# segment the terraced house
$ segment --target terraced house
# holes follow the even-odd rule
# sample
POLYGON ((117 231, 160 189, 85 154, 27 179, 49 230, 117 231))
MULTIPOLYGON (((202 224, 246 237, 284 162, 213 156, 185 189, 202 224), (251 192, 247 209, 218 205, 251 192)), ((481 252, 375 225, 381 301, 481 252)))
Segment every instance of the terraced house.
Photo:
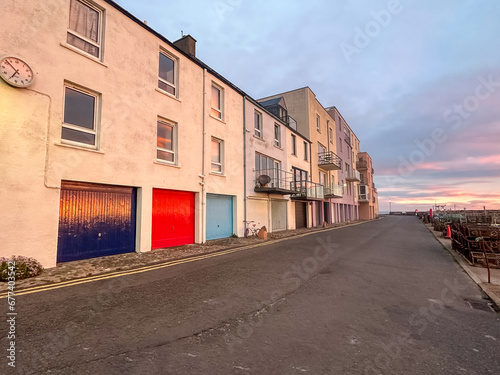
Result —
POLYGON ((19 69, 31 70, 34 78, 23 87, 2 81, 0 85, 2 136, 1 191, 2 199, 2 255, 18 254, 35 257, 46 266, 53 266, 57 262, 192 243, 244 233, 243 206, 243 152, 242 148, 243 92, 195 57, 195 40, 188 35, 173 44, 111 1, 55 0, 48 2, 8 0, 9 17, 4 17, 1 28, 4 36, 0 54, 8 57, 2 61, 2 70, 19 69))
POLYGON ((311 221, 303 205, 291 198, 300 195, 301 187, 305 186, 309 169, 310 142, 297 132, 295 120, 287 114, 286 103, 282 99, 260 104, 247 96, 245 102, 246 132, 245 130, 246 180, 245 191, 246 221, 249 229, 265 226, 270 232, 311 226, 311 221), (303 176, 295 171, 306 171, 303 176))
POLYGON ((3 7, 10 12, 0 25, 3 38, 0 47, 0 95, 1 148, 0 175, 1 211, 0 233, 2 244, 0 256, 23 255, 36 258, 47 268, 61 262, 131 252, 141 252, 233 236, 245 236, 248 225, 265 226, 270 231, 316 226, 356 218, 356 201, 351 202, 353 188, 346 184, 355 168, 353 152, 359 151, 359 142, 348 126, 339 123, 323 108, 308 87, 257 101, 196 57, 196 40, 188 34, 173 43, 110 0, 52 0, 47 2, 6 0, 3 7), (346 143, 350 145, 346 152, 337 150, 346 143), (348 195, 348 201, 334 201, 348 195), (337 140, 340 131, 345 137, 337 140))

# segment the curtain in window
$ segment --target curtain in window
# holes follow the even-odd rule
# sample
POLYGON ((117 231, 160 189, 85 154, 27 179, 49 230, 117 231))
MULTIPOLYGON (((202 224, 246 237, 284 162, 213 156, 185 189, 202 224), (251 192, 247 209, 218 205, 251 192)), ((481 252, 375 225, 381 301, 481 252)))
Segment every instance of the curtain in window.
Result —
POLYGON ((68 43, 88 53, 97 57, 99 56, 99 48, 77 36, 81 36, 97 44, 98 42, 99 12, 76 0, 71 0, 70 6, 69 29, 75 32, 74 33, 68 32, 68 43))

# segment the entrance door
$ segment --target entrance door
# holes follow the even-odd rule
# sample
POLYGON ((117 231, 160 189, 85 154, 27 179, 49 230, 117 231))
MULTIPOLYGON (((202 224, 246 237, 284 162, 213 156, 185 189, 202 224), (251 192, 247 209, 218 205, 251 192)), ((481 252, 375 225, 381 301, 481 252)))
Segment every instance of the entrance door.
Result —
POLYGON ((295 204, 295 218, 296 228, 306 228, 307 226, 307 203, 303 202, 296 201, 295 204))

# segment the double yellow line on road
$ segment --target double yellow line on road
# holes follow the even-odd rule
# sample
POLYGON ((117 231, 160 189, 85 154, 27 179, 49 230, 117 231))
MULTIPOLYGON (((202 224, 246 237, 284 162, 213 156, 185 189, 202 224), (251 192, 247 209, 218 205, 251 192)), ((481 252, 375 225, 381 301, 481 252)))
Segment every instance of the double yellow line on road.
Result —
MULTIPOLYGON (((15 291, 15 296, 30 294, 44 291, 51 290, 103 280, 140 273, 156 270, 173 266, 216 257, 271 244, 284 241, 303 237, 314 234, 361 224, 366 222, 360 222, 354 224, 317 231, 310 232, 297 235, 251 245, 244 246, 191 257, 187 258, 169 261, 152 265, 136 268, 129 270, 112 272, 101 275, 91 276, 83 278, 44 285, 27 288, 19 291, 15 291)), ((8 297, 8 291, 0 293, 0 299, 4 299, 8 297)))

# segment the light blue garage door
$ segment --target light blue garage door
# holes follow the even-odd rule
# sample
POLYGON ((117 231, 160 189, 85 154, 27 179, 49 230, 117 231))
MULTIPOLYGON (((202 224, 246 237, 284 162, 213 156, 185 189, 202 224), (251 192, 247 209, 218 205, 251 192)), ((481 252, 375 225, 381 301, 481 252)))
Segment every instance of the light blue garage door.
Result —
POLYGON ((206 239, 209 240, 229 237, 233 235, 233 197, 226 195, 207 194, 206 229, 206 239))

